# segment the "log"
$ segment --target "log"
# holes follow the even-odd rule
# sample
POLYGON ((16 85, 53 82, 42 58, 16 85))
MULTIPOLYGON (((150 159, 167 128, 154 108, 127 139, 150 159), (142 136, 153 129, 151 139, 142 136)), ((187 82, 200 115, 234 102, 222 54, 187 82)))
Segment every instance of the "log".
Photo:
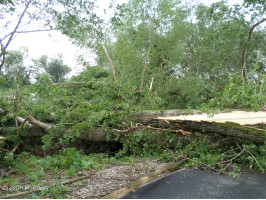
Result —
POLYGON ((199 122, 195 121, 171 121, 171 125, 173 122, 174 124, 182 127, 183 128, 197 131, 206 132, 218 133, 219 134, 226 135, 249 140, 263 144, 266 138, 266 131, 262 129, 258 129, 253 127, 243 126, 240 125, 236 123, 230 122, 221 123, 217 122, 211 122, 203 121, 199 122))
POLYGON ((260 123, 262 124, 266 122, 266 111, 256 112, 235 111, 233 112, 225 113, 221 113, 211 118, 207 114, 199 115, 180 116, 174 117, 159 117, 153 120, 157 123, 157 126, 171 127, 179 127, 185 129, 204 132, 209 132, 221 134, 249 140, 263 144, 266 138, 266 132, 265 130, 253 127, 246 125, 252 125, 260 123))
MULTIPOLYGON (((148 128, 155 128, 166 129, 170 128, 174 129, 174 132, 178 132, 178 129, 187 130, 191 130, 205 132, 211 132, 235 137, 243 139, 246 139, 263 144, 266 138, 266 134, 265 130, 247 126, 241 126, 240 124, 232 122, 228 122, 226 117, 206 118, 207 115, 188 115, 192 113, 197 114, 201 112, 194 110, 169 110, 167 111, 143 111, 142 113, 136 114, 136 118, 142 125, 141 127, 132 127, 128 129, 133 129, 136 131, 141 128, 146 128, 143 125, 148 125, 147 129, 148 128), (183 115, 178 117, 177 115, 183 115)), ((81 137, 82 139, 90 141, 109 142, 117 142, 116 137, 118 136, 113 133, 108 133, 101 127, 97 127, 90 131, 86 131, 82 132, 81 137)), ((34 128, 41 129, 37 135, 35 131, 29 131, 28 136, 41 136, 45 135, 47 131, 51 129, 53 126, 38 121, 31 116, 28 116, 28 127, 34 130, 34 128)), ((162 136, 158 141, 157 137, 150 141, 151 143, 164 144, 165 140, 164 141, 162 136)), ((112 129, 119 133, 122 138, 124 133, 125 135, 130 131, 112 129)), ((256 113, 262 116, 259 117, 259 121, 261 120, 265 120, 266 112, 256 113)), ((236 114, 234 112, 230 112, 229 115, 232 119, 232 114, 236 114)), ((254 117, 251 112, 247 115, 252 115, 254 119, 254 117)), ((170 146, 174 146, 174 143, 171 143, 170 146)), ((9 115, 14 115, 11 113, 6 113, 9 115)), ((242 118, 238 114, 237 118, 242 118)), ((253 120, 249 119, 248 121, 250 122, 253 120)), ((24 122, 25 119, 22 118, 24 122)), ((243 111, 241 114, 243 115, 243 111)))

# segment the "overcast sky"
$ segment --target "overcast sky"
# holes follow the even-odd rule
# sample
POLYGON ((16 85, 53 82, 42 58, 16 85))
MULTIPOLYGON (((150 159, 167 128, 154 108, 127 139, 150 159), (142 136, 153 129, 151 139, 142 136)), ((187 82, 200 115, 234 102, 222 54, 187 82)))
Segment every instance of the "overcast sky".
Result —
MULTIPOLYGON (((25 64, 29 64, 32 58, 37 59, 42 55, 46 55, 49 57, 54 57, 58 54, 61 53, 64 59, 64 63, 71 67, 73 71, 71 75, 77 74, 82 71, 82 67, 77 65, 76 57, 80 55, 82 51, 77 47, 70 42, 67 36, 62 35, 59 31, 51 31, 49 32, 42 32, 34 33, 20 34, 11 42, 9 50, 16 50, 23 46, 28 47, 28 58, 25 64)), ((101 6, 101 8, 108 8, 109 4, 106 0, 101 0, 98 2, 101 6)), ((200 0, 197 2, 201 2, 207 5, 209 5, 214 2, 216 2, 219 0, 200 0)), ((90 60, 93 64, 93 55, 89 53, 86 53, 86 60, 90 60)), ((242 0, 230 0, 230 3, 242 3, 242 0)), ((127 0, 123 0, 124 3, 127 0)))

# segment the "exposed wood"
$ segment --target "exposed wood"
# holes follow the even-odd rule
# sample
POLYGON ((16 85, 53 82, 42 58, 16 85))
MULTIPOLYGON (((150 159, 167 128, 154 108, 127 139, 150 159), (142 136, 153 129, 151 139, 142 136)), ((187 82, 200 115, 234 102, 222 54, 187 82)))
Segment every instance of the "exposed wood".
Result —
MULTIPOLYGON (((167 117, 185 115, 192 115, 199 114, 202 112, 198 110, 186 109, 176 109, 174 110, 161 110, 163 111, 157 110, 143 110, 142 112, 135 114, 136 116, 136 121, 143 125, 148 125, 152 126, 157 127, 158 123, 158 120, 155 118, 162 117, 167 117)), ((163 128, 162 126, 161 128, 163 128)))
POLYGON ((223 123, 213 122, 207 122, 203 121, 199 122, 195 121, 175 121, 177 125, 191 130, 216 133, 224 135, 226 135, 249 140, 263 144, 266 138, 266 131, 264 130, 246 126, 242 126, 236 123, 230 122, 223 123))
POLYGON ((207 114, 199 115, 180 116, 172 117, 158 117, 158 126, 168 126, 179 127, 190 130, 211 132, 226 135, 233 136, 239 138, 246 139, 260 143, 264 143, 266 136, 266 132, 265 130, 243 125, 251 124, 264 123, 266 122, 266 111, 256 112, 258 113, 252 112, 236 111, 234 112, 226 113, 222 113, 214 116, 213 118, 208 118, 207 114), (164 121, 170 122, 170 125, 167 123, 164 121))
POLYGON ((109 63, 112 71, 113 79, 116 85, 117 88, 118 86, 117 76, 116 73, 116 68, 114 63, 109 54, 107 49, 102 41, 97 35, 97 33, 93 31, 94 32, 92 32, 94 36, 101 46, 109 63))
POLYGON ((117 199, 121 198, 126 195, 130 193, 130 192, 134 192, 138 187, 146 183, 155 179, 160 175, 168 171, 170 172, 175 171, 181 167, 179 166, 182 166, 186 160, 187 159, 182 159, 182 160, 176 163, 169 165, 164 168, 158 170, 146 176, 140 178, 136 180, 131 183, 126 187, 116 191, 108 195, 103 197, 103 199, 117 199))
POLYGON ((160 117, 158 117, 158 119, 171 120, 185 120, 198 121, 219 122, 224 123, 227 121, 233 122, 242 125, 248 125, 261 124, 266 123, 266 111, 253 112, 239 111, 231 111, 233 112, 228 112, 216 114, 214 116, 210 116, 206 114, 201 114, 182 116, 160 117))

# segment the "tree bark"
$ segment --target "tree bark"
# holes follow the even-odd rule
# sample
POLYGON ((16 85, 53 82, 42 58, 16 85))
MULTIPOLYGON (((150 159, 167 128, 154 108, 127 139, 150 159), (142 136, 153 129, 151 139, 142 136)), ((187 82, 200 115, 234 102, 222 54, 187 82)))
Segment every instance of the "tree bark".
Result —
MULTIPOLYGON (((170 125, 165 122, 161 120, 160 123, 165 125, 163 126, 176 127, 181 127, 179 128, 190 130, 204 132, 209 132, 216 133, 224 135, 232 136, 237 138, 250 140, 258 143, 263 144, 266 139, 266 131, 262 129, 258 129, 253 127, 246 126, 242 126, 236 123, 230 122, 221 123, 217 122, 197 121, 175 120, 171 121, 170 119, 170 125)), ((160 124, 159 122, 158 120, 158 124, 160 124)))
MULTIPOLYGON (((171 136, 176 136, 177 140, 180 134, 176 134, 179 132, 183 134, 185 132, 180 130, 185 130, 216 133, 235 137, 250 140, 259 143, 263 144, 266 138, 266 132, 265 130, 247 126, 243 126, 236 123, 230 122, 221 123, 221 122, 210 121, 206 121, 178 119, 172 119, 168 116, 187 115, 192 113, 196 114, 200 111, 193 110, 169 110, 164 112, 158 111, 144 111, 136 115, 136 119, 142 125, 140 126, 131 127, 127 130, 120 130, 109 128, 114 132, 109 133, 101 127, 97 127, 90 131, 85 131, 81 133, 81 138, 85 140, 91 141, 108 142, 118 142, 117 137, 122 137, 132 131, 136 131, 140 129, 153 129, 156 131, 161 131, 162 135, 157 135, 150 140, 149 143, 162 144, 167 145, 171 147, 175 147, 175 140, 170 144, 166 144, 167 140, 166 134, 169 134, 163 129, 167 129, 171 128, 172 130, 171 136)), ((53 126, 38 121, 31 116, 29 116, 28 119, 29 124, 26 124, 29 128, 28 136, 42 136, 46 134, 53 126), (36 132, 38 129, 42 131, 36 132)), ((23 120, 19 123, 23 123, 26 120, 22 118, 23 120)), ((8 113, 8 114, 13 116, 12 113, 8 113)), ((0 109, 0 113, 4 110, 0 109)), ((2 127, 2 131, 4 130, 2 127)))
POLYGON ((44 123, 37 120, 31 116, 30 116, 27 118, 29 123, 31 123, 31 124, 41 128, 45 130, 46 131, 50 130, 52 127, 51 125, 48 125, 44 123))

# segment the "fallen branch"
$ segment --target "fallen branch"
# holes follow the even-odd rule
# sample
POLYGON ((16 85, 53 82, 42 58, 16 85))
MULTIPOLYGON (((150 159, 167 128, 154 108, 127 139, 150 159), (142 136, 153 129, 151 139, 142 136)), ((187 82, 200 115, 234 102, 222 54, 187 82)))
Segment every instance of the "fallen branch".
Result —
POLYGON ((193 161, 191 162, 195 162, 201 165, 204 170, 207 171, 205 167, 203 167, 203 165, 209 168, 213 171, 214 171, 219 174, 221 173, 221 172, 217 170, 213 167, 205 163, 198 161, 197 160, 188 158, 188 160, 193 161))
POLYGON ((163 173, 168 172, 166 171, 172 172, 177 170, 187 159, 185 158, 178 162, 167 166, 164 168, 158 170, 144 177, 142 177, 136 180, 131 183, 126 187, 118 190, 110 194, 103 197, 102 199, 117 199, 121 198, 126 195, 130 193, 130 192, 134 192, 138 187, 148 182, 153 180, 163 173))
POLYGON ((53 127, 50 125, 48 125, 35 119, 34 117, 30 116, 28 118, 28 122, 34 125, 44 129, 46 131, 47 131, 53 127))
POLYGON ((256 158, 252 153, 245 149, 245 152, 249 153, 254 159, 255 161, 258 165, 264 174, 264 170, 259 163, 256 158))
MULTIPOLYGON (((21 192, 14 194, 12 194, 4 196, 0 196, 0 199, 8 199, 22 196, 36 192, 39 192, 43 189, 38 188, 38 189, 31 190, 29 191, 21 192)), ((49 187, 53 187, 59 185, 63 185, 68 184, 82 180, 90 177, 92 175, 86 175, 84 176, 75 178, 65 181, 61 183, 58 183, 50 185, 49 187)))
POLYGON ((131 126, 131 127, 125 130, 114 129, 110 129, 112 130, 120 133, 127 133, 132 131, 136 129, 148 129, 162 131, 168 131, 176 133, 182 133, 184 135, 191 134, 191 132, 183 130, 175 130, 167 129, 159 128, 148 126, 131 126))

